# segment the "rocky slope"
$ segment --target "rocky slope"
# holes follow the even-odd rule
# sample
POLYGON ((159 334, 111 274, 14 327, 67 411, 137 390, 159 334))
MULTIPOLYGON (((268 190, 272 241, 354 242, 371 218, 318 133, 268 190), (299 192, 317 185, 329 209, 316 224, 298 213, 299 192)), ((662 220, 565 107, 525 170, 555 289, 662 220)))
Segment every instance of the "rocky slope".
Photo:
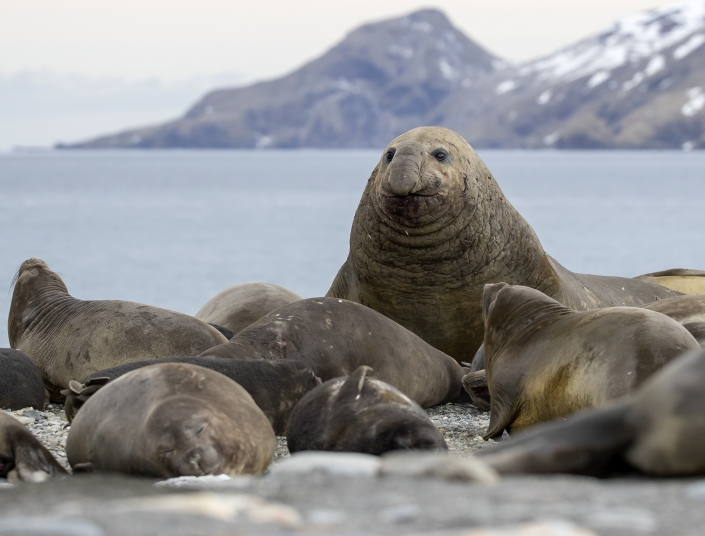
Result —
POLYGON ((295 147, 304 146, 327 147, 380 147, 399 133, 424 123, 424 117, 440 100, 459 88, 473 83, 493 72, 500 62, 453 27, 441 11, 423 10, 404 17, 363 26, 350 33, 342 42, 320 57, 285 77, 242 88, 220 90, 209 93, 179 120, 152 128, 139 129, 97 139, 80 145, 84 147, 295 147))
POLYGON ((205 96, 182 118, 167 124, 99 138, 74 147, 381 147, 402 132, 418 125, 435 124, 454 128, 476 147, 643 148, 697 148, 705 145, 705 0, 691 0, 628 16, 598 34, 541 59, 513 66, 489 54, 453 27, 441 11, 423 10, 404 17, 362 26, 321 57, 283 78, 242 88, 215 91, 205 96))

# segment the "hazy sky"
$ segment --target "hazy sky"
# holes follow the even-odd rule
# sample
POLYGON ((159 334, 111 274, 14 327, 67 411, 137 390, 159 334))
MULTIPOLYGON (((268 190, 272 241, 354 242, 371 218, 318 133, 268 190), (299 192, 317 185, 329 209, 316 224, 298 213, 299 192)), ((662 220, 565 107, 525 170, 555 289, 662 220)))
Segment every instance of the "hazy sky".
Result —
POLYGON ((401 0, 250 0, 0 0, 0 73, 8 74, 26 70, 48 70, 100 77, 108 76, 134 80, 149 77, 171 80, 225 72, 241 73, 248 80, 271 77, 287 72, 320 54, 361 23, 399 15, 424 7, 438 7, 445 11, 454 24, 492 52, 508 59, 519 60, 543 55, 601 29, 619 17, 641 10, 670 3, 662 0, 439 0, 432 2, 401 0))

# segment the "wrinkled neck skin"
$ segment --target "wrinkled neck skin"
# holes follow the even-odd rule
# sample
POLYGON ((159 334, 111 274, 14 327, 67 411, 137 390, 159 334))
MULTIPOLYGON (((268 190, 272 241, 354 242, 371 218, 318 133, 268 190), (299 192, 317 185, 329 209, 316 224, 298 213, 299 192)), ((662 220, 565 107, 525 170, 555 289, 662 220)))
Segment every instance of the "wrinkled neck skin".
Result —
POLYGON ((68 293, 67 288, 59 276, 49 270, 44 263, 25 266, 29 261, 25 261, 20 269, 14 288, 8 320, 8 334, 10 343, 13 348, 17 348, 24 334, 42 323, 50 312, 60 308, 68 307, 79 301, 68 293))

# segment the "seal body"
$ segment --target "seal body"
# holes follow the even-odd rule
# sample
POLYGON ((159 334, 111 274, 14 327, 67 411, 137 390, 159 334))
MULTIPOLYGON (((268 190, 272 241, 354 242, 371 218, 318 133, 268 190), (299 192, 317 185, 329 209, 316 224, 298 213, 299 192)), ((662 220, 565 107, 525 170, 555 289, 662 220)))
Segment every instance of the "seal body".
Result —
POLYGON ((680 323, 691 333, 701 346, 705 345, 705 294, 699 294, 695 295, 687 295, 661 300, 645 305, 644 308, 655 311, 670 317, 680 323))
POLYGON ((374 368, 377 379, 393 386, 424 408, 454 400, 461 394, 463 370, 451 357, 436 349, 408 330, 378 312, 354 302, 331 298, 312 298, 298 301, 273 311, 241 332, 227 343, 202 352, 202 356, 237 358, 251 358, 253 349, 262 359, 285 359, 306 363, 323 382, 350 374, 363 364, 374 368))
POLYGON ((53 457, 49 451, 37 440, 29 430, 16 419, 4 411, 0 411, 0 477, 6 478, 12 483, 20 481, 29 482, 41 482, 52 476, 67 474, 65 470, 53 457))
POLYGON ((565 416, 580 410, 602 406, 637 389, 651 375, 672 360, 685 352, 699 348, 699 344, 681 324, 662 314, 641 308, 619 307, 577 312, 534 289, 501 283, 486 286, 483 305, 485 320, 485 369, 490 397, 490 422, 486 437, 497 437, 506 429, 511 433, 531 425, 565 416))
POLYGON ((21 265, 15 282, 8 323, 8 334, 11 345, 28 356, 40 372, 53 399, 59 399, 58 390, 68 387, 70 380, 82 378, 96 371, 127 362, 161 357, 195 355, 211 347, 228 341, 216 329, 197 319, 180 313, 127 301, 84 301, 72 297, 60 277, 41 260, 31 258, 21 265))
POLYGON ((68 420, 72 422, 76 413, 85 402, 107 383, 129 372, 151 365, 163 363, 186 363, 210 369, 224 375, 236 382, 250 394, 257 405, 267 417, 277 435, 284 435, 287 421, 296 403, 309 391, 320 383, 308 365, 294 361, 276 361, 256 359, 248 360, 208 357, 179 357, 175 358, 165 358, 127 363, 93 373, 79 382, 70 382, 70 387, 66 392, 65 412, 68 420))
POLYGON ((246 282, 232 286, 216 295, 203 306, 194 317, 208 323, 216 324, 237 333, 275 309, 302 299, 299 295, 283 287, 271 283, 253 282, 246 282))
POLYGON ((654 476, 680 476, 705 474, 705 353, 698 351, 678 358, 653 375, 635 394, 606 408, 585 411, 565 419, 539 425, 518 436, 480 454, 483 460, 502 473, 574 473, 605 476, 616 471, 634 470, 654 476))
POLYGON ((127 373, 111 382, 93 395, 76 415, 70 430, 66 447, 68 460, 74 470, 91 470, 166 478, 180 476, 256 474, 265 471, 275 453, 276 438, 268 419, 245 390, 231 379, 212 370, 185 363, 164 363, 144 367, 127 373))
POLYGON ((687 295, 698 294, 705 294, 705 271, 685 269, 671 269, 642 275, 635 277, 635 279, 663 286, 687 295))
POLYGON ((287 441, 290 452, 314 450, 357 452, 379 455, 391 450, 448 450, 443 437, 420 406, 391 386, 369 376, 372 372, 371 367, 361 366, 347 377, 330 380, 312 390, 296 406, 287 426, 287 441))
POLYGON ((0 349, 0 409, 18 410, 27 407, 38 409, 43 408, 45 400, 45 391, 41 375, 26 355, 14 349, 0 349))
POLYGON ((418 335, 433 346, 462 362, 471 362, 483 339, 481 304, 484 285, 501 281, 535 288, 577 311, 612 306, 635 306, 680 294, 665 287, 634 279, 577 274, 568 270, 546 254, 533 230, 509 202, 485 165, 465 140, 453 131, 438 127, 423 127, 412 130, 391 141, 369 179, 352 224, 349 254, 326 295, 355 301, 382 313, 418 335))

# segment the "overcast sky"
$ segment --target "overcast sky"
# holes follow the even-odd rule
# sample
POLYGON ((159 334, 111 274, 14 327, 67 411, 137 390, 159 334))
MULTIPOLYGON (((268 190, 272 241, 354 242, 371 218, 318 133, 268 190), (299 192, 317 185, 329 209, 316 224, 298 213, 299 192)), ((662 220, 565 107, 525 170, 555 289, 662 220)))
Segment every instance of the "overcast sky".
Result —
POLYGON ((361 23, 400 15, 424 7, 440 7, 455 25, 492 52, 507 59, 522 60, 544 55, 599 30, 618 18, 636 11, 671 3, 663 0, 439 0, 432 2, 401 0, 229 0, 0 0, 0 73, 9 74, 27 70, 46 70, 75 73, 93 77, 118 77, 130 80, 157 78, 167 81, 217 73, 239 73, 248 80, 272 77, 289 71, 320 54, 361 23))

